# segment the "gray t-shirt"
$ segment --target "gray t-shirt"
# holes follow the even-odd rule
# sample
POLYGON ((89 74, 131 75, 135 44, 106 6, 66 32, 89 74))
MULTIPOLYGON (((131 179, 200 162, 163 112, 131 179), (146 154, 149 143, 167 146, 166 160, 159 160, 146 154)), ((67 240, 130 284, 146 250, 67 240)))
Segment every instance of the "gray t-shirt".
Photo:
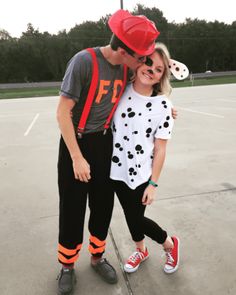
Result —
MULTIPOLYGON (((98 62, 99 72, 99 77, 94 99, 85 127, 84 133, 90 133, 104 130, 104 125, 120 92, 123 80, 123 65, 113 65, 108 62, 101 53, 100 48, 94 48, 98 62)), ((76 103, 72 111, 73 116, 72 120, 76 131, 88 93, 92 76, 92 58, 89 52, 85 50, 79 52, 74 56, 73 56, 69 62, 62 82, 60 94, 64 96, 74 100, 76 103)))

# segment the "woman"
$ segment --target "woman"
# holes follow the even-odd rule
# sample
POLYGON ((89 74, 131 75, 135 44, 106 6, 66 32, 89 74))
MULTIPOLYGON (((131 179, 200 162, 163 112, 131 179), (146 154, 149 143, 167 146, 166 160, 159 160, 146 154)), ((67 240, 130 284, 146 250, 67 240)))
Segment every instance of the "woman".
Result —
MULTIPOLYGON (((111 170, 111 178, 113 180, 116 193, 123 208, 126 219, 132 238, 136 245, 136 250, 128 259, 124 266, 124 270, 130 273, 137 270, 141 262, 148 258, 148 251, 145 245, 145 235, 162 245, 166 254, 166 262, 164 268, 165 273, 172 273, 177 270, 179 263, 179 239, 174 236, 170 237, 158 224, 144 216, 146 205, 150 205, 153 201, 155 197, 159 179, 165 158, 167 142, 171 135, 174 120, 171 113, 172 104, 168 98, 171 92, 170 79, 170 65, 173 65, 173 72, 176 71, 176 61, 170 60, 170 55, 165 45, 161 43, 157 43, 153 54, 146 58, 146 62, 137 69, 135 77, 132 84, 128 85, 116 111, 113 121, 113 150, 111 170)), ((180 67, 177 71, 185 71, 188 76, 185 65, 179 63, 180 67)))

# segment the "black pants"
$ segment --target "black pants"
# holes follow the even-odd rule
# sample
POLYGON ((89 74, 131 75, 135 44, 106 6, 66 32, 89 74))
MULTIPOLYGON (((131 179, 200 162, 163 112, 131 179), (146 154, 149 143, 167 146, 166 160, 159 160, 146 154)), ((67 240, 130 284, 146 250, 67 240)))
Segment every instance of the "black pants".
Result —
POLYGON ((134 190, 128 187, 124 182, 120 181, 113 181, 114 188, 116 193, 124 212, 127 224, 133 240, 136 242, 142 241, 146 235, 155 241, 160 244, 164 243, 167 237, 167 232, 162 229, 157 223, 150 219, 144 216, 146 206, 142 204, 142 199, 144 191, 149 183, 145 183, 139 186, 134 190))
POLYGON ((114 205, 114 193, 111 181, 109 177, 110 171, 110 166, 112 151, 112 134, 109 130, 105 136, 100 132, 85 135, 77 141, 84 157, 90 165, 91 175, 91 179, 88 184, 75 179, 73 170, 71 157, 63 139, 60 140, 58 167, 58 181, 60 202, 59 215, 59 234, 58 257, 60 263, 67 264, 73 263, 78 259, 80 250, 83 242, 83 231, 87 200, 90 209, 89 222, 90 240, 89 249, 91 253, 96 256, 101 256, 105 250, 106 239, 114 205))

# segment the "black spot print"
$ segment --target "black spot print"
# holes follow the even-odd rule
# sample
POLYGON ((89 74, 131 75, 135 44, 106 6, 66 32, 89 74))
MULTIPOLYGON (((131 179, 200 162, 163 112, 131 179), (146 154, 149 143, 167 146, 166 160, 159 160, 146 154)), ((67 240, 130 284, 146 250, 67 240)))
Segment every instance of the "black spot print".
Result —
POLYGON ((116 143, 115 146, 117 148, 121 151, 123 151, 123 149, 120 144, 121 143, 116 143))
POLYGON ((140 116, 143 114, 141 113, 137 114, 140 116))
POLYGON ((166 120, 169 120, 170 118, 170 116, 168 116, 167 115, 166 120))
POLYGON ((163 126, 166 128, 168 128, 169 127, 169 123, 168 122, 164 122, 163 126))
POLYGON ((119 162, 119 158, 117 156, 113 156, 112 159, 112 160, 114 163, 118 163, 119 162))
POLYGON ((151 122, 151 119, 149 119, 148 122, 151 122))
POLYGON ((120 159, 116 156, 113 156, 112 158, 112 162, 116 163, 116 165, 117 163, 119 167, 123 165, 120 163, 120 159))
POLYGON ((138 134, 138 131, 134 131, 134 132, 131 133, 133 134, 138 134))
POLYGON ((129 118, 131 118, 135 116, 135 112, 130 112, 128 115, 129 118))
POLYGON ((130 167, 129 170, 129 175, 131 176, 135 175, 133 176, 137 175, 137 173, 133 167, 130 167))
POLYGON ((114 122, 113 121, 112 128, 113 132, 116 132, 117 130, 114 122))
POLYGON ((130 100, 131 100, 131 97, 127 98, 130 100))
POLYGON ((166 108, 167 108, 166 101, 162 101, 163 107, 166 108))
POLYGON ((126 136, 124 136, 123 139, 129 141, 129 138, 126 136))
POLYGON ((133 155, 130 151, 126 152, 128 153, 128 157, 129 159, 133 159, 134 156, 133 155))
POLYGON ((144 150, 143 150, 141 145, 136 145, 135 148, 137 154, 143 154, 144 152, 144 150))
POLYGON ((146 104, 146 106, 149 110, 149 111, 153 110, 150 108, 152 107, 152 103, 150 102, 146 104))
POLYGON ((134 165, 137 167, 135 168, 141 168, 141 165, 140 164, 136 165, 138 164, 134 165))
POLYGON ((152 131, 151 127, 150 129, 149 127, 146 131, 146 137, 150 137, 150 135, 152 131))
MULTIPOLYGON (((135 116, 135 112, 133 112, 131 107, 130 106, 127 110, 128 114, 127 114, 129 118, 131 118, 135 116)), ((122 113, 122 117, 125 118, 126 116, 126 114, 124 113, 122 113)))

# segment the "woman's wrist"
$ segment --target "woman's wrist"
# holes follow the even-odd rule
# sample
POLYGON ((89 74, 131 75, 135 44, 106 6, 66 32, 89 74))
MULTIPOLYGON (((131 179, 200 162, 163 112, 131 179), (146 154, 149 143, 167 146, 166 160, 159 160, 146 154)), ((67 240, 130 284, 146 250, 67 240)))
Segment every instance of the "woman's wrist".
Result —
POLYGON ((152 180, 150 179, 148 183, 150 184, 148 185, 151 185, 156 188, 158 187, 158 184, 152 180))

